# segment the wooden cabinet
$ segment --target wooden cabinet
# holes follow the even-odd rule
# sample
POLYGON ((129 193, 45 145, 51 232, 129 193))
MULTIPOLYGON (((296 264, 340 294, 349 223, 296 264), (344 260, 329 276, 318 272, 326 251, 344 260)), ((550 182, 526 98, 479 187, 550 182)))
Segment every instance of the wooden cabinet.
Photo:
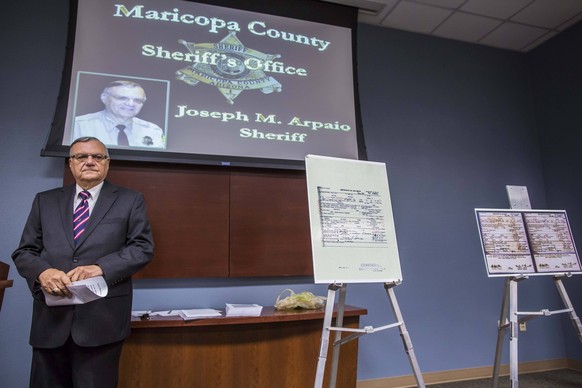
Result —
MULTIPOLYGON (((179 320, 132 321, 132 335, 125 341, 120 366, 120 387, 143 388, 172 387, 207 388, 256 388, 269 387, 306 388, 314 384, 323 327, 324 310, 308 311, 278 312, 266 307, 260 317, 206 319, 186 322, 179 320)), ((341 346, 336 388, 356 388, 358 342, 354 340, 341 346)), ((358 328, 360 316, 368 312, 364 309, 346 305, 343 327, 358 328)), ((329 373, 332 351, 329 347, 324 386, 328 386, 329 373)))
POLYGON ((231 172, 230 193, 230 277, 312 275, 311 245, 307 199, 307 189, 304 171, 239 170, 231 172))
MULTIPOLYGON (((239 168, 161 163, 120 161, 112 160, 108 177, 112 183, 138 190, 144 194, 155 241, 155 258, 144 270, 137 274, 136 278, 259 277, 296 276, 309 276, 313 274, 312 265, 305 171, 291 170, 247 169, 239 168)), ((67 166, 64 176, 64 184, 74 182, 67 166)))
POLYGON ((4 294, 6 288, 10 288, 13 284, 13 280, 8 280, 8 275, 10 266, 9 265, 5 263, 0 261, 0 310, 1 310, 4 294))

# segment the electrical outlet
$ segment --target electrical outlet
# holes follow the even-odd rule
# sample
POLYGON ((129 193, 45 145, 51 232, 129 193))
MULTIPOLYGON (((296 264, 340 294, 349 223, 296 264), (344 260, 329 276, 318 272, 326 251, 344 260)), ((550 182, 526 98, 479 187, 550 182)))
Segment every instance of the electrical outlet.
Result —
POLYGON ((526 326, 526 322, 521 322, 519 325, 519 330, 523 332, 525 332, 527 330, 526 326))

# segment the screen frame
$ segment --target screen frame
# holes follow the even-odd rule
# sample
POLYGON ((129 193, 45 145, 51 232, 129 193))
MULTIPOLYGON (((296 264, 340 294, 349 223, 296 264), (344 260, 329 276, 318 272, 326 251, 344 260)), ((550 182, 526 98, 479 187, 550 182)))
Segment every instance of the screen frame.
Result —
MULTIPOLYGON (((316 0, 295 0, 292 5, 284 0, 257 0, 252 2, 241 0, 182 0, 186 1, 274 15, 345 27, 351 29, 353 81, 357 151, 359 160, 367 160, 367 155, 365 143, 359 98, 357 71, 357 8, 316 0)), ((112 159, 144 162, 155 162, 227 166, 284 169, 305 169, 305 160, 276 159, 257 157, 245 157, 226 155, 201 154, 148 150, 116 148, 110 148, 109 152, 112 159)), ((69 147, 63 144, 64 129, 68 107, 68 98, 72 77, 76 27, 78 4, 77 0, 69 0, 69 21, 64 69, 62 75, 60 89, 50 130, 40 154, 41 156, 56 157, 69 157, 69 147)))

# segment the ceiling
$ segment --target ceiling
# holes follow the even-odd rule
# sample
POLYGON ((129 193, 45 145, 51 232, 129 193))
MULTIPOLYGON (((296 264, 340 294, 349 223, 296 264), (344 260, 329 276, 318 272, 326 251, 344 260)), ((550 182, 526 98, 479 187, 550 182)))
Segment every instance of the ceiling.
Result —
POLYGON ((323 0, 340 4, 353 6, 359 8, 359 22, 472 43, 521 52, 526 52, 541 44, 582 19, 582 0, 323 0))

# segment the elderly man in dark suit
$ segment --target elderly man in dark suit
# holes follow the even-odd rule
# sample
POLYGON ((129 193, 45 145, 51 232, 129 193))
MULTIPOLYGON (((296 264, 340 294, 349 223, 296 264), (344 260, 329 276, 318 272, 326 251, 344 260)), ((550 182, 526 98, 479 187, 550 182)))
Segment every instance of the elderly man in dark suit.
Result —
POLYGON ((118 368, 123 340, 129 335, 132 303, 132 275, 144 267, 153 258, 153 240, 142 194, 110 183, 105 180, 109 167, 108 151, 104 144, 96 138, 88 137, 75 140, 70 147, 69 166, 77 184, 40 193, 36 195, 18 247, 12 256, 19 273, 26 279, 33 296, 33 312, 30 342, 33 348, 32 368, 30 382, 30 387, 100 387, 116 387, 118 378, 118 368), (84 304, 48 307, 43 291, 56 296, 71 297, 67 287, 72 282, 102 275, 108 284, 109 291, 106 297, 84 304))

